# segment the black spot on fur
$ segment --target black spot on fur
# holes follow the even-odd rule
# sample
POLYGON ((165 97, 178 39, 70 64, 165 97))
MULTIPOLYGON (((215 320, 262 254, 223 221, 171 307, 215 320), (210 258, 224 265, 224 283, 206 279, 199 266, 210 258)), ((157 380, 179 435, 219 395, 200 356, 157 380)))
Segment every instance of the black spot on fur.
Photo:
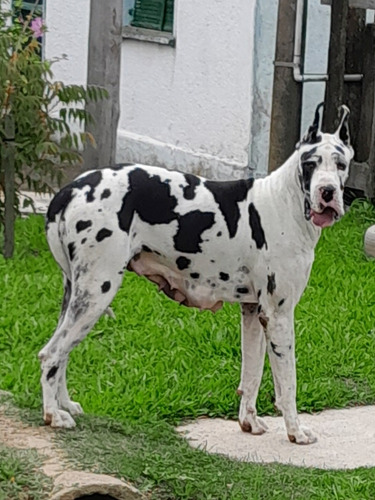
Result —
POLYGON ((64 284, 64 291, 62 307, 60 316, 62 317, 65 313, 70 300, 72 287, 71 285, 71 281, 68 279, 67 278, 64 284))
POLYGON ((229 232, 230 238, 234 237, 237 231, 240 214, 238 203, 246 199, 249 190, 253 185, 254 179, 242 179, 237 181, 222 182, 212 181, 206 181, 205 185, 212 193, 216 202, 219 206, 225 220, 229 232))
POLYGON ((56 219, 56 215, 61 212, 63 213, 70 202, 72 198, 72 187, 73 186, 69 185, 60 190, 55 196, 52 200, 48 208, 47 215, 47 222, 54 222, 56 219))
POLYGON ((250 203, 249 208, 249 221, 252 233, 252 237, 255 242, 258 249, 260 249, 264 246, 268 249, 263 228, 261 222, 260 216, 253 203, 250 203))
POLYGON ((89 295, 90 295, 88 290, 79 293, 75 300, 71 303, 71 307, 74 317, 76 320, 85 313, 88 309, 90 304, 89 301, 89 295))
POLYGON ((68 247, 69 257, 71 261, 74 259, 75 253, 75 244, 76 243, 72 242, 68 244, 68 247))
POLYGON ((81 244, 84 244, 87 240, 87 238, 83 238, 81 241, 81 244))
POLYGON ((249 274, 250 271, 249 270, 246 266, 241 266, 238 270, 239 272, 243 272, 245 274, 249 274))
POLYGON ((47 213, 47 222, 54 222, 58 213, 63 214, 73 197, 73 189, 81 189, 88 185, 92 188, 86 194, 86 201, 91 203, 94 199, 94 193, 96 188, 102 179, 102 171, 96 170, 74 181, 60 190, 54 197, 49 206, 47 213))
POLYGON ((91 187, 90 191, 86 192, 86 202, 90 202, 94 201, 94 197, 95 189, 98 186, 102 179, 102 173, 100 170, 96 170, 73 182, 72 184, 73 188, 77 188, 81 189, 87 185, 91 187))
POLYGON ((317 163, 308 161, 303 163, 302 164, 302 178, 300 179, 301 183, 301 186, 303 191, 308 193, 310 192, 310 188, 312 176, 316 168, 316 164, 317 163))
POLYGON ((258 300, 260 298, 261 294, 261 289, 259 289, 257 294, 258 300))
POLYGON ((196 279, 198 279, 200 276, 200 274, 195 272, 194 273, 190 273, 191 278, 196 279))
POLYGON ((210 212, 202 212, 199 210, 195 210, 179 217, 178 222, 178 230, 174 237, 174 243, 176 250, 186 253, 197 253, 202 251, 200 247, 202 233, 211 227, 212 227, 215 221, 214 213, 210 212))
POLYGON ((111 193, 110 189, 106 188, 102 193, 100 199, 102 200, 106 198, 109 198, 111 194, 111 193))
POLYGON ((187 184, 187 186, 183 187, 183 195, 185 199, 190 200, 194 199, 195 197, 195 191, 196 187, 201 183, 200 179, 194 175, 190 174, 184 174, 187 184))
POLYGON ((146 252, 147 253, 152 253, 152 250, 147 246, 146 245, 142 245, 142 251, 146 252))
POLYGON ((285 300, 284 298, 280 300, 278 304, 279 308, 280 307, 284 304, 285 300))
POLYGON ((267 293, 271 295, 272 295, 276 287, 275 277, 275 273, 271 273, 271 275, 268 275, 267 278, 267 293))
POLYGON ((170 194, 170 185, 161 181, 159 176, 151 175, 141 168, 137 168, 129 173, 129 189, 126 195, 124 196, 122 205, 117 215, 120 229, 128 233, 132 221, 135 213, 137 213, 141 220, 151 225, 160 224, 167 224, 178 218, 177 214, 173 211, 177 204, 176 198, 170 194))
POLYGON ((270 342, 271 347, 273 352, 276 356, 281 358, 282 357, 283 357, 282 353, 276 351, 276 350, 278 346, 272 342, 270 342))
POLYGON ((335 149, 342 155, 345 156, 345 152, 344 152, 343 148, 339 147, 341 146, 335 145, 335 149))
POLYGON ((76 229, 77 233, 78 233, 92 226, 92 221, 90 220, 85 221, 81 220, 79 221, 78 221, 76 225, 76 229))
POLYGON ((249 289, 246 287, 238 287, 236 288, 236 292, 237 292, 241 294, 245 294, 249 292, 249 289))
POLYGON ((305 152, 301 155, 301 163, 302 163, 311 159, 311 157, 315 155, 317 151, 317 147, 314 147, 309 150, 305 152))
POLYGON ((107 238, 111 236, 113 232, 112 231, 105 228, 103 228, 97 233, 96 238, 96 239, 99 243, 100 242, 106 238, 107 238))
POLYGON ((228 281, 230 276, 227 273, 221 272, 220 271, 219 276, 220 280, 224 281, 228 281))
POLYGON ((102 293, 105 293, 109 291, 111 287, 111 285, 110 281, 106 281, 101 285, 101 289, 102 293))
POLYGON ((187 268, 188 268, 191 263, 191 260, 185 257, 181 256, 176 259, 176 263, 179 270, 183 270, 187 268))
POLYGON ((58 370, 59 366, 57 365, 58 366, 54 366, 48 371, 47 376, 47 381, 51 379, 51 378, 55 376, 58 370))
POLYGON ((217 238, 218 237, 222 236, 222 232, 220 230, 217 234, 217 238))

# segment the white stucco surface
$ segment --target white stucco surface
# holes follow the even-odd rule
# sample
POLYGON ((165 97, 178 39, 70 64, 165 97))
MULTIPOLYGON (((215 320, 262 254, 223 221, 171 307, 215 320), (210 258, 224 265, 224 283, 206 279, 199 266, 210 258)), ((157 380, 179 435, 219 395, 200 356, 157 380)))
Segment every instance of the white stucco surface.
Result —
POLYGON ((87 78, 87 67, 89 24, 90 0, 63 0, 48 0, 46 3, 45 16, 45 20, 48 31, 45 36, 44 46, 45 52, 45 57, 48 59, 61 58, 64 54, 67 56, 52 66, 55 80, 62 81, 67 84, 86 84, 87 78))
MULTIPOLYGON (((175 14, 174 31, 177 46, 173 47, 138 40, 124 39, 122 43, 122 63, 120 89, 120 119, 118 132, 117 161, 139 161, 197 173, 216 179, 238 178, 252 174, 263 176, 267 173, 277 14, 278 0, 238 0, 235 5, 229 0, 216 0, 214 9, 211 2, 175 0, 175 14)), ((45 42, 45 56, 50 59, 66 54, 67 58, 53 65, 54 77, 67 83, 86 84, 90 0, 47 0, 46 5, 46 22, 48 29, 45 42)), ((317 1, 309 2, 307 30, 305 72, 325 73, 327 66, 330 8, 317 1)), ((311 120, 316 104, 324 99, 324 83, 305 83, 303 95, 302 132, 311 120)), ((129 18, 125 10, 123 18, 129 18)))
POLYGON ((270 118, 271 120, 274 65, 273 65, 275 50, 277 23, 278 0, 257 1, 255 11, 254 34, 253 69, 252 102, 252 117, 251 140, 249 146, 249 163, 252 174, 258 177, 266 175, 268 171, 270 118))
MULTIPOLYGON (((304 73, 327 74, 329 40, 330 32, 330 15, 331 11, 330 6, 320 4, 320 1, 309 2, 306 32, 305 63, 304 73)), ((303 105, 301 125, 301 129, 302 134, 306 131, 311 122, 317 104, 324 101, 325 87, 325 82, 305 82, 303 89, 303 105)))
POLYGON ((248 148, 250 135, 254 1, 241 0, 236 9, 229 0, 216 0, 214 10, 209 2, 192 0, 188 2, 176 1, 175 30, 176 48, 131 40, 125 40, 122 55, 121 110, 118 150, 120 159, 142 160, 148 163, 161 163, 167 166, 190 170, 208 176, 213 169, 215 178, 223 178, 241 176, 248 163, 248 148))

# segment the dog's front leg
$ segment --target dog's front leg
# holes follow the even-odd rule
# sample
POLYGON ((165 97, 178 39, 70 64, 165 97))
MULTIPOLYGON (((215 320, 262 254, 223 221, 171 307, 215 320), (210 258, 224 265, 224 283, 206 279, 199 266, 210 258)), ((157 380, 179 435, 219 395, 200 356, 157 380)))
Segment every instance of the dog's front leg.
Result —
POLYGON ((265 336, 257 315, 257 304, 241 304, 242 320, 242 327, 241 331, 242 337, 242 361, 241 380, 238 392, 241 396, 241 402, 239 416, 239 423, 243 431, 258 435, 263 433, 268 429, 263 420, 257 416, 256 405, 256 401, 263 371, 266 343, 265 336))
POLYGON ((300 425, 297 413, 296 402, 296 377, 295 354, 295 345, 293 321, 293 311, 289 314, 277 315, 270 316, 269 320, 264 325, 267 342, 267 350, 269 357, 274 381, 276 397, 276 405, 282 412, 285 422, 288 437, 290 441, 299 444, 310 444, 316 442, 317 439, 309 429, 300 425))

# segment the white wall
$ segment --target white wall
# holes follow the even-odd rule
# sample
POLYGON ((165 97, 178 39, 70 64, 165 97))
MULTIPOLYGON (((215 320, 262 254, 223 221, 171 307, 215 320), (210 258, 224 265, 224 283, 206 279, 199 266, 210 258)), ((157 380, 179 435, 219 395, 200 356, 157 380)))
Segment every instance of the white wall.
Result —
POLYGON ((268 171, 269 144, 270 121, 271 117, 274 65, 273 65, 275 50, 277 23, 278 0, 259 0, 256 5, 255 11, 254 34, 253 69, 253 82, 252 91, 253 97, 251 139, 249 146, 249 163, 251 174, 257 177, 266 175, 268 171))
MULTIPOLYGON (((320 4, 320 0, 316 0, 309 2, 306 32, 305 64, 304 73, 323 74, 327 74, 329 40, 330 32, 330 16, 331 10, 330 6, 320 4)), ((301 132, 303 134, 312 122, 316 106, 320 103, 324 101, 325 89, 325 82, 305 82, 303 90, 303 104, 301 132)))
MULTIPOLYGON (((175 0, 175 48, 137 40, 124 39, 122 46, 121 109, 118 136, 117 161, 137 161, 190 171, 218 179, 239 178, 253 173, 258 176, 266 174, 268 166, 269 133, 272 97, 273 69, 278 1, 274 0, 187 0, 175 0)), ((55 77, 67 83, 86 83, 90 0, 47 0, 46 23, 49 30, 45 42, 45 56, 50 59, 67 53, 67 59, 59 62, 53 66, 55 77)), ((330 7, 320 5, 320 0, 310 0, 307 33, 305 72, 326 73, 330 16, 330 7)), ((324 83, 305 83, 303 95, 302 132, 310 122, 316 104, 324 99, 324 83)))
MULTIPOLYGON (((122 50, 121 109, 118 137, 118 161, 138 161, 191 171, 219 179, 241 177, 247 174, 248 156, 251 123, 253 30, 255 0, 239 0, 234 8, 232 0, 217 0, 213 3, 199 0, 175 0, 175 24, 176 48, 137 40, 124 39, 122 50)), ((46 38, 46 57, 51 58, 66 53, 69 58, 53 66, 55 77, 67 83, 86 83, 88 40, 89 0, 47 0, 46 22, 49 32, 46 38)))
POLYGON ((53 65, 52 69, 56 80, 62 81, 67 84, 86 84, 87 80, 87 66, 88 44, 90 0, 46 0, 46 16, 45 20, 48 31, 45 36, 44 46, 45 52, 45 57, 48 59, 61 58, 65 53, 66 57, 53 65))
POLYGON ((254 0, 239 0, 234 8, 232 0, 217 0, 213 3, 199 0, 176 0, 175 32, 177 48, 125 39, 122 53, 121 114, 118 146, 120 159, 161 164, 219 178, 243 176, 248 162, 248 147, 250 134, 253 25, 254 0))

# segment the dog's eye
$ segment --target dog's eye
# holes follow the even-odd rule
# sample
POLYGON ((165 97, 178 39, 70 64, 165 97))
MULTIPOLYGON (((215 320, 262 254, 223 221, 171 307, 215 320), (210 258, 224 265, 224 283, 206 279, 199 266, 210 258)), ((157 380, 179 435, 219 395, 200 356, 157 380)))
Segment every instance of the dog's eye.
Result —
POLYGON ((337 166, 338 170, 342 170, 342 171, 346 169, 346 165, 344 163, 340 162, 336 164, 338 165, 337 166))

